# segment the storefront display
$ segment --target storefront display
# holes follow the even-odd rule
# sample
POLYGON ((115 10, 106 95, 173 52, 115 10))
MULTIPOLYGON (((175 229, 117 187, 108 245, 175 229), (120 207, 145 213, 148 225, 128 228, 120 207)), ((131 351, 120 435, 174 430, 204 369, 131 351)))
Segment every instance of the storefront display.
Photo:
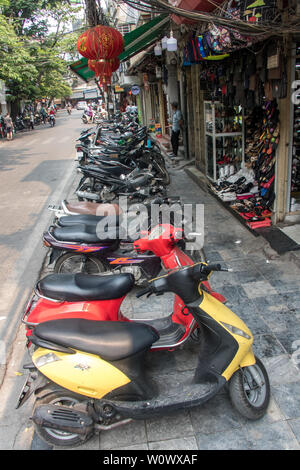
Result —
MULTIPOLYGON (((300 211, 300 90, 299 94, 295 94, 294 100, 293 113, 293 127, 292 146, 291 150, 292 154, 291 159, 291 172, 290 176, 291 180, 290 185, 291 190, 290 197, 290 205, 289 209, 291 212, 300 211)), ((295 82, 300 84, 300 42, 296 46, 295 73, 295 82)))
POLYGON ((263 107, 255 107, 249 115, 245 117, 245 144, 244 167, 234 175, 228 178, 220 178, 217 183, 211 185, 212 190, 224 201, 229 203, 230 207, 240 216, 251 229, 270 226, 271 224, 272 209, 275 198, 274 185, 275 187, 275 174, 276 152, 279 141, 279 114, 276 100, 271 101, 266 101, 263 107))
POLYGON ((243 116, 241 107, 235 107, 229 108, 218 102, 205 102, 205 117, 206 134, 205 138, 206 144, 206 161, 207 175, 211 180, 216 181, 221 178, 235 174, 241 168, 243 161, 244 148, 243 129, 243 116))

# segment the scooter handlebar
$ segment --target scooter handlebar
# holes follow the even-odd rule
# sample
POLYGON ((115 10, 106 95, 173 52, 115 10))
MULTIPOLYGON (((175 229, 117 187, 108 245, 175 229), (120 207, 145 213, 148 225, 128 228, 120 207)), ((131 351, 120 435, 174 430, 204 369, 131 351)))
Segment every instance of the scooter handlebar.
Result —
POLYGON ((211 264, 199 263, 194 266, 192 275, 193 279, 198 280, 199 280, 204 277, 203 276, 207 277, 212 271, 229 271, 229 269, 225 268, 222 267, 221 264, 217 263, 215 264, 211 264))

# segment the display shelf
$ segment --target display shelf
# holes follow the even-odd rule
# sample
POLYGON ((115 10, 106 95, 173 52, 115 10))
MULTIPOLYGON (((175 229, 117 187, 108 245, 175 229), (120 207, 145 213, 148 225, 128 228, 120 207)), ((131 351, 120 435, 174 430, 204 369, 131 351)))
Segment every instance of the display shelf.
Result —
POLYGON ((209 179, 214 181, 239 171, 244 160, 244 135, 243 112, 242 108, 238 106, 230 108, 224 107, 222 103, 216 102, 205 101, 204 105, 205 133, 206 174, 209 179))

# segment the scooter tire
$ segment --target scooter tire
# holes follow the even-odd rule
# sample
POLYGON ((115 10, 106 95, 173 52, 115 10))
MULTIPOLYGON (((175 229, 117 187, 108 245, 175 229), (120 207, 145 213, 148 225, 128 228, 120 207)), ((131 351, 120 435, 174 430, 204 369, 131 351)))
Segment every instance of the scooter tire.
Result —
POLYGON ((54 266, 54 273, 67 273, 71 274, 82 273, 98 275, 106 271, 106 269, 104 265, 97 257, 73 253, 66 253, 58 258, 54 266), (85 266, 87 266, 87 270, 81 270, 77 267, 83 256, 85 259, 85 266), (72 257, 73 259, 73 263, 74 267, 72 269, 72 257))
MULTIPOLYGON (((86 442, 92 437, 93 433, 86 436, 82 436, 57 430, 44 427, 34 423, 35 432, 39 437, 49 445, 63 447, 75 447, 81 445, 86 442)), ((58 385, 50 384, 48 388, 43 390, 42 398, 37 396, 33 412, 37 406, 44 405, 54 404, 68 406, 71 407, 84 400, 84 398, 65 389, 60 388, 58 385)))
POLYGON ((241 415, 250 420, 258 420, 264 416, 268 407, 270 399, 270 385, 268 375, 266 370, 259 358, 255 357, 257 363, 253 366, 241 368, 236 371, 231 378, 228 385, 230 399, 233 405, 241 415), (253 369, 262 381, 262 385, 256 387, 258 388, 250 390, 250 383, 258 385, 253 374, 253 369))

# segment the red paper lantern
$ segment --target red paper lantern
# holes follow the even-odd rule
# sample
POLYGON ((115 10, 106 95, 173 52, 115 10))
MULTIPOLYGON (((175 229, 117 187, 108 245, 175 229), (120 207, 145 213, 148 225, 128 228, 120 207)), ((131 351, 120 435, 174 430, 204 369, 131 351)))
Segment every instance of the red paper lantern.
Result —
POLYGON ((95 71, 95 65, 96 61, 92 59, 89 59, 88 61, 88 65, 89 69, 93 71, 94 73, 95 71))
POLYGON ((88 31, 84 31, 79 37, 77 41, 77 49, 78 51, 83 57, 88 58, 90 57, 88 52, 87 49, 87 35, 88 31))
POLYGON ((111 59, 117 57, 123 51, 124 47, 124 40, 122 34, 117 30, 108 26, 99 25, 94 27, 87 30, 86 35, 86 48, 88 55, 89 59, 111 59))
POLYGON ((96 76, 110 76, 112 75, 112 71, 111 67, 110 62, 103 59, 99 60, 96 60, 95 62, 94 69, 96 76))
POLYGON ((119 68, 120 64, 120 62, 118 58, 114 58, 114 59, 103 60, 105 59, 98 60, 90 59, 88 61, 88 65, 89 69, 95 72, 96 76, 102 75, 107 76, 109 76, 119 68))
POLYGON ((105 75, 99 77, 99 83, 103 85, 111 84, 111 77, 109 76, 103 76, 105 75))
POLYGON ((117 56, 116 58, 112 59, 110 59, 110 63, 112 72, 113 72, 117 71, 120 65, 120 61, 117 56))

